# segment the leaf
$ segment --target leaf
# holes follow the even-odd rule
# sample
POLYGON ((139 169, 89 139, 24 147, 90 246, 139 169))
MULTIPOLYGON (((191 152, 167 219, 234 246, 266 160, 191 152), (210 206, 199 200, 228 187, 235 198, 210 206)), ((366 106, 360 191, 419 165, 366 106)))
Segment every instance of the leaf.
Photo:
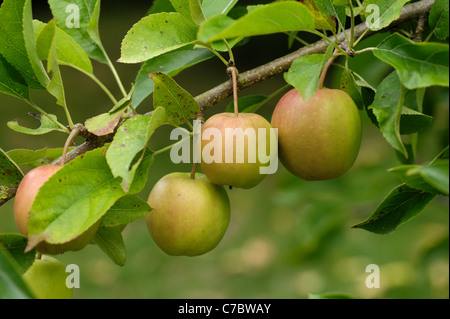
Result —
POLYGON ((340 80, 340 88, 350 96, 360 110, 364 110, 364 104, 363 99, 361 93, 358 89, 356 82, 351 70, 347 69, 346 69, 342 72, 340 80))
POLYGON ((100 37, 99 32, 98 26, 100 14, 100 6, 101 0, 96 0, 95 3, 90 19, 87 26, 87 31, 90 37, 98 46, 98 47, 103 48, 100 37))
MULTIPOLYGON (((8 150, 7 154, 18 166, 23 167, 28 167, 33 168, 47 164, 61 156, 63 152, 63 148, 46 148, 38 150, 18 149, 8 150)), ((70 150, 73 148, 69 148, 69 152, 70 150)))
POLYGON ((392 233, 397 227, 419 214, 436 196, 435 194, 429 193, 414 189, 404 184, 402 184, 393 189, 377 208, 369 217, 368 219, 356 225, 352 226, 352 228, 361 228, 375 233, 384 234, 392 233))
POLYGON ((108 255, 113 262, 120 266, 124 266, 126 262, 126 251, 121 232, 121 229, 118 227, 100 227, 97 232, 94 238, 94 241, 97 246, 108 255))
POLYGON ((369 29, 374 31, 382 29, 386 27, 393 21, 398 19, 401 13, 403 6, 410 0, 369 0, 365 1, 366 8, 365 13, 366 21, 368 21, 367 26, 368 24, 369 29))
POLYGON ((190 44, 196 40, 197 26, 182 16, 178 13, 157 13, 143 18, 132 27, 122 41, 120 62, 125 63, 138 63, 190 44))
POLYGON ((191 20, 192 19, 189 4, 189 0, 170 0, 171 3, 174 9, 185 18, 189 20, 191 20))
POLYGON ((46 88, 57 100, 57 104, 62 106, 66 106, 66 102, 63 84, 58 62, 56 48, 56 24, 53 20, 43 27, 38 37, 36 46, 39 51, 44 52, 48 52, 48 56, 41 58, 48 60, 47 67, 47 71, 52 74, 51 79, 46 88))
MULTIPOLYGON (((253 113, 261 106, 267 101, 267 96, 261 95, 248 95, 250 96, 245 96, 238 99, 238 105, 239 113, 253 113)), ((225 110, 225 112, 234 112, 234 103, 232 100, 227 106, 225 110)))
POLYGON ((6 233, 0 234, 0 250, 6 250, 14 259, 17 263, 21 274, 25 273, 28 269, 34 263, 36 251, 34 249, 26 253, 24 252, 28 241, 27 237, 20 234, 10 233, 6 233))
POLYGON ((332 15, 327 15, 323 13, 319 10, 318 9, 314 1, 315 0, 301 0, 301 1, 308 9, 312 15, 314 19, 315 24, 315 28, 321 30, 331 30, 335 31, 336 29, 336 23, 332 15))
POLYGON ((397 34, 393 34, 381 42, 373 52, 376 57, 394 67, 397 71, 402 82, 408 89, 412 89, 436 85, 443 86, 449 86, 449 49, 448 44, 435 43, 425 42, 415 43, 397 34))
POLYGON ((1 6, 0 11, 0 53, 15 69, 19 71, 24 78, 27 84, 30 88, 41 89, 47 86, 49 80, 41 62, 39 60, 35 51, 35 43, 31 12, 31 0, 5 0, 1 6))
POLYGON ((135 81, 135 90, 133 94, 131 103, 135 108, 148 96, 154 91, 154 82, 148 75, 149 73, 156 72, 162 72, 172 77, 174 76, 186 68, 206 60, 214 56, 210 50, 206 49, 188 49, 186 50, 174 51, 166 53, 151 59, 144 62, 139 71, 135 81))
POLYGON ((426 192, 436 194, 443 194, 449 197, 449 159, 444 160, 440 160, 428 165, 404 165, 392 168, 389 171, 397 175, 401 180, 405 184, 412 188, 426 192))
MULTIPOLYGON (((88 73, 93 73, 93 68, 90 60, 88 56, 81 46, 70 36, 58 27, 56 27, 55 37, 56 53, 57 60, 59 64, 70 66, 76 69, 81 69, 88 73)), ((46 60, 48 57, 51 44, 51 38, 47 36, 41 38, 42 43, 37 48, 38 57, 42 60, 46 60)), ((48 25, 40 21, 35 20, 33 22, 35 31, 36 39, 38 39, 40 32, 48 25)))
MULTIPOLYGON (((33 116, 41 121, 39 128, 35 129, 28 128, 23 126, 20 126, 17 120, 7 122, 7 126, 11 129, 17 132, 30 135, 39 135, 46 134, 53 131, 57 131, 66 132, 63 130, 45 115, 37 115, 33 114, 33 116)), ((50 114, 48 116, 56 121, 57 119, 56 115, 50 114)))
POLYGON ((197 114, 200 110, 198 103, 187 91, 182 88, 171 78, 162 72, 149 73, 150 78, 155 82, 155 89, 153 95, 153 103, 154 107, 161 106, 165 108, 167 116, 167 120, 174 125, 180 125, 187 122, 197 114))
POLYGON ((101 227, 114 227, 127 224, 144 217, 149 213, 151 209, 147 202, 136 196, 132 195, 128 195, 119 199, 109 210, 102 218, 101 227))
POLYGON ((416 133, 431 125, 433 119, 431 116, 421 113, 409 108, 404 106, 402 112, 400 123, 400 134, 405 135, 416 133))
POLYGON ((136 173, 136 170, 145 154, 141 153, 139 158, 135 163, 134 160, 146 146, 155 129, 167 122, 166 113, 163 107, 158 107, 151 116, 142 115, 133 117, 124 122, 118 129, 111 144, 106 153, 106 158, 112 173, 115 177, 122 177, 121 185, 125 191, 129 191, 132 182, 136 173))
POLYGON ((237 2, 237 0, 203 0, 202 4, 203 12, 206 18, 208 19, 216 15, 227 15, 230 10, 234 7, 237 2))
MULTIPOLYGON (((212 38, 224 31, 235 23, 235 20, 227 16, 223 15, 217 15, 207 20, 201 25, 199 30, 197 34, 197 39, 201 42, 205 43, 212 42, 211 39, 212 38)), ((221 40, 223 39, 218 39, 221 40)))
POLYGON ((22 172, 16 163, 0 148, 0 183, 8 187, 17 187, 24 176, 22 172))
POLYGON ((0 55, 0 92, 23 99, 30 100, 29 94, 29 90, 24 78, 20 73, 0 55))
POLYGON ((189 5, 191 16, 192 21, 199 25, 200 24, 206 19, 203 11, 202 4, 200 0, 189 0, 189 5))
POLYGON ((115 127, 119 122, 125 110, 118 112, 114 112, 113 114, 107 113, 103 113, 91 118, 87 119, 85 123, 85 126, 87 130, 97 136, 102 136, 107 135, 114 132, 115 127))
POLYGON ((436 0, 431 9, 428 18, 429 23, 436 37, 441 40, 445 40, 449 35, 449 0, 436 0))
POLYGON ((44 183, 34 201, 30 213, 28 229, 29 240, 27 249, 32 248, 44 240, 52 244, 59 244, 67 242, 84 232, 101 218, 119 198, 125 195, 120 185, 120 180, 113 176, 103 154, 104 148, 98 148, 76 158, 61 168, 44 183))
POLYGON ((342 30, 345 30, 345 21, 346 19, 345 6, 335 5, 332 0, 321 0, 319 1, 314 1, 315 4, 319 11, 326 15, 335 17, 337 20, 338 24, 342 30))
POLYGON ((98 14, 95 10, 97 3, 101 0, 48 0, 49 5, 56 22, 57 26, 74 39, 83 49, 89 57, 103 63, 107 63, 107 59, 102 49, 91 36, 97 22, 98 17, 94 17, 93 14, 98 14))
POLYGON ((313 96, 317 89, 322 69, 333 53, 334 46, 330 45, 325 53, 326 54, 313 54, 300 57, 293 62, 288 72, 283 75, 287 83, 293 86, 300 91, 304 100, 305 100, 313 96))
POLYGON ((304 30, 314 30, 314 19, 306 7, 301 3, 290 1, 285 1, 267 4, 263 6, 259 6, 247 14, 237 20, 224 30, 209 38, 207 42, 213 42, 218 40, 234 38, 269 34, 273 33, 304 30))
POLYGON ((150 9, 148 10, 147 15, 163 12, 171 12, 175 11, 170 1, 164 0, 154 0, 151 5, 150 9))
POLYGON ((17 263, 5 249, 0 248, 0 299, 29 299, 33 298, 33 295, 23 280, 21 274, 20 268, 17 263))
POLYGON ((392 146, 406 157, 409 157, 400 136, 400 117, 397 116, 398 112, 398 108, 403 108, 403 105, 399 105, 399 103, 402 98, 402 85, 396 72, 393 72, 387 76, 379 85, 376 92, 373 104, 368 107, 371 109, 376 117, 380 129, 384 137, 392 146))

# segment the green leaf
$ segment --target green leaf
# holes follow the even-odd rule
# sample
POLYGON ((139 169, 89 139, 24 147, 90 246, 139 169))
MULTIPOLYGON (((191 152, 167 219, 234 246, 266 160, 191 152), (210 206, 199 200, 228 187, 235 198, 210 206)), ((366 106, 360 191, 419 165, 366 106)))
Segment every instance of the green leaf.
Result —
POLYGON ((171 3, 174 9, 185 18, 189 20, 191 20, 192 19, 189 4, 189 0, 170 0, 171 3))
MULTIPOLYGON (((250 96, 245 96, 238 99, 238 105, 239 113, 253 113, 261 106, 267 101, 267 96, 261 95, 248 95, 250 96)), ((225 110, 225 112, 234 112, 234 103, 232 100, 227 106, 225 110)))
POLYGON ((103 63, 107 63, 107 59, 101 47, 92 37, 93 31, 98 21, 98 17, 93 15, 97 14, 96 7, 100 0, 48 0, 51 10, 56 21, 57 26, 74 39, 83 49, 89 57, 103 63))
POLYGON ((180 125, 189 121, 189 119, 194 118, 196 114, 200 111, 198 103, 187 91, 182 88, 171 78, 165 74, 160 72, 150 73, 149 75, 155 84, 155 89, 153 95, 153 103, 154 107, 161 106, 165 108, 167 115, 167 120, 174 125, 180 125))
POLYGON ((340 79, 340 88, 350 96, 353 100, 359 109, 362 110, 364 109, 364 104, 362 96, 354 77, 352 71, 348 69, 345 69, 342 73, 340 79))
POLYGON ((16 97, 23 99, 30 100, 29 94, 29 90, 24 78, 20 73, 0 55, 0 92, 16 97))
POLYGON ((170 1, 164 0, 154 0, 150 8, 147 13, 147 15, 163 12, 171 12, 175 11, 170 1))
POLYGON ((404 107, 399 103, 402 99, 403 94, 402 85, 396 72, 393 72, 387 76, 379 85, 376 92, 373 104, 368 107, 371 109, 376 117, 380 129, 384 137, 392 146, 406 157, 409 157, 400 136, 400 119, 398 109, 404 107))
POLYGON ((400 123, 400 134, 405 135, 416 133, 431 125, 433 119, 431 116, 421 113, 409 108, 404 106, 402 112, 400 123))
POLYGON ((356 225, 352 226, 352 228, 361 228, 375 233, 386 234, 392 233, 397 227, 419 214, 436 196, 435 194, 429 193, 414 189, 404 184, 402 184, 393 189, 383 201, 369 217, 368 219, 356 225))
POLYGON ((133 117, 124 122, 118 129, 111 144, 108 149, 106 154, 106 158, 112 173, 115 177, 121 177, 122 181, 121 185, 125 191, 129 191, 136 173, 138 167, 145 155, 142 152, 145 148, 155 129, 167 122, 166 113, 163 107, 157 107, 151 116, 142 115, 133 117), (137 157, 138 161, 134 161, 137 157))
POLYGON ((28 241, 27 237, 20 234, 12 233, 6 233, 0 234, 0 250, 6 250, 14 259, 19 267, 19 270, 21 274, 25 273, 30 266, 34 263, 36 251, 34 249, 29 252, 25 253, 25 249, 28 241))
POLYGON ((206 19, 203 11, 202 4, 200 0, 189 0, 189 6, 191 14, 191 18, 195 23, 199 25, 206 19))
POLYGON ((118 62, 127 63, 138 63, 190 44, 196 40, 197 26, 182 16, 178 13, 157 13, 143 18, 134 25, 128 32, 122 42, 121 51, 121 56, 118 62))
POLYGON ((0 53, 15 69, 19 71, 24 78, 27 84, 30 88, 41 89, 47 86, 49 80, 41 62, 38 58, 35 49, 35 42, 34 35, 31 12, 31 0, 5 0, 1 6, 0 11, 0 53))
POLYGON ((393 34, 381 42, 373 52, 377 58, 393 66, 397 71, 402 82, 408 89, 412 89, 436 85, 443 86, 449 86, 449 48, 448 44, 424 42, 415 43, 397 34, 393 34))
POLYGON ((99 21, 100 13, 100 5, 101 1, 99 0, 94 2, 96 3, 95 4, 89 21, 87 27, 87 31, 90 37, 98 46, 98 47, 103 48, 100 37, 98 25, 99 21))
POLYGON ((126 251, 122 236, 120 227, 100 227, 97 232, 94 238, 95 244, 103 251, 104 251, 113 262, 120 266, 124 266, 126 262, 126 251))
POLYGON ((346 19, 345 6, 342 6, 334 4, 332 0, 320 0, 318 1, 314 1, 314 2, 316 6, 319 10, 321 12, 326 16, 332 16, 336 18, 338 23, 338 24, 342 30, 345 30, 345 21, 346 19))
MULTIPOLYGON (((81 46, 70 36, 58 27, 56 27, 55 37, 56 53, 57 60, 59 64, 66 65, 74 68, 83 70, 88 73, 93 73, 93 68, 90 60, 88 56, 81 46)), ((37 52, 40 59, 45 61, 48 57, 52 39, 47 34, 40 37, 41 42, 37 47, 37 52)), ((40 32, 48 25, 40 21, 33 20, 36 38, 38 39, 40 32)), ((43 33, 48 33, 48 29, 43 33)))
POLYGON ((101 227, 114 227, 127 224, 144 217, 149 213, 151 209, 147 202, 140 198, 136 196, 132 195, 128 195, 119 199, 109 210, 103 217, 101 223, 101 227))
POLYGON ((426 192, 436 194, 443 194, 449 196, 449 159, 438 160, 431 164, 427 165, 403 165, 390 169, 389 171, 397 175, 401 180, 405 184, 412 188, 426 192))
POLYGON ((216 15, 227 15, 230 10, 234 7, 237 2, 237 0, 203 0, 202 4, 203 12, 206 18, 208 19, 216 15))
POLYGON ((61 168, 44 183, 34 201, 30 212, 28 232, 29 238, 28 249, 34 247, 43 240, 52 244, 59 244, 67 242, 84 232, 101 218, 119 198, 125 195, 120 185, 120 180, 113 176, 103 154, 104 148, 98 148, 76 158, 61 168))
POLYGON ((16 163, 0 148, 0 183, 8 187, 17 187, 24 176, 22 172, 16 163))
POLYGON ((317 7, 314 0, 304 0, 302 1, 301 1, 308 9, 312 15, 314 19, 315 24, 315 28, 321 30, 331 30, 335 31, 336 29, 336 23, 332 15, 328 15, 321 12, 317 7))
MULTIPOLYGON (((47 116, 38 114, 33 114, 33 117, 39 119, 41 123, 39 127, 35 129, 28 128, 23 126, 20 126, 17 120, 7 122, 7 126, 11 129, 17 132, 30 135, 39 135, 46 134, 53 131, 57 131, 66 132, 58 126, 51 120, 47 116)), ((50 114, 48 115, 56 121, 57 119, 56 115, 50 114)))
POLYGON ((47 67, 47 71, 52 74, 51 79, 46 88, 57 100, 57 104, 62 106, 66 106, 66 102, 63 84, 61 75, 58 63, 57 55, 56 42, 56 25, 54 20, 53 20, 43 27, 36 41, 37 42, 36 47, 39 52, 45 52, 49 55, 41 58, 48 60, 47 67))
POLYGON ((207 42, 213 42, 218 40, 234 38, 269 34, 273 33, 304 30, 314 30, 314 20, 311 14, 303 4, 291 1, 285 1, 281 2, 277 2, 257 7, 247 14, 237 20, 224 30, 209 38, 207 42))
POLYGON ((449 0, 436 0, 431 9, 428 18, 429 23, 436 37, 441 40, 445 40, 449 35, 449 0))
POLYGON ((172 77, 174 76, 183 70, 189 67, 213 57, 214 55, 209 49, 191 49, 169 52, 144 62, 139 71, 135 81, 135 90, 133 94, 131 103, 135 108, 148 96, 154 91, 154 82, 148 75, 149 73, 156 72, 162 72, 172 77))
POLYGON ((313 54, 300 57, 295 60, 291 66, 288 72, 283 75, 287 83, 293 86, 300 91, 304 100, 305 100, 313 96, 317 89, 322 69, 333 53, 334 46, 331 44, 328 48, 325 54, 313 54))
POLYGON ((403 6, 410 0, 369 0, 365 1, 365 15, 366 19, 369 29, 374 31, 382 29, 386 27, 393 21, 398 19, 401 13, 403 6))
POLYGON ((228 28, 232 26, 236 21, 231 18, 224 15, 217 15, 207 20, 201 25, 199 30, 197 34, 197 38, 200 42, 207 43, 218 34, 219 34, 228 28))
MULTIPOLYGON (((18 149, 8 150, 7 154, 18 166, 23 167, 28 167, 33 168, 47 164, 48 164, 61 156, 63 152, 63 148, 45 148, 38 150, 18 149)), ((69 148, 69 152, 72 148, 69 148)))
POLYGON ((23 280, 21 274, 20 268, 17 263, 9 253, 4 249, 0 248, 0 299, 29 299, 33 298, 33 295, 23 280))

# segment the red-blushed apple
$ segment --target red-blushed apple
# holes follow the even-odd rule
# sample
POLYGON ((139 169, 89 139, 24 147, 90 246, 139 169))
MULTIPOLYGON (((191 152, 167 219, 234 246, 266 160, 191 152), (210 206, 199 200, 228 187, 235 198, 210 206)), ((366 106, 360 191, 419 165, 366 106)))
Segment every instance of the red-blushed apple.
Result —
POLYGON ((337 178, 347 172, 356 160, 360 147, 362 131, 360 114, 354 102, 346 92, 340 90, 321 88, 311 97, 303 101, 301 93, 295 89, 290 90, 278 102, 273 113, 271 123, 274 128, 278 128, 279 158, 284 167, 293 174, 302 179, 310 181, 325 180, 337 178))
POLYGON ((168 255, 177 256, 181 255, 196 256, 204 254, 216 247, 224 235, 228 226, 230 218, 230 204, 228 196, 223 186, 212 184, 204 174, 196 173, 192 180, 189 173, 181 173, 175 172, 167 175, 160 179, 154 186, 148 198, 148 202, 152 209, 146 217, 148 229, 155 243, 168 255))
MULTIPOLYGON (((14 204, 14 215, 16 224, 20 233, 28 237, 28 228, 29 216, 32 205, 42 185, 54 174, 62 167, 58 165, 43 165, 30 170, 24 177, 20 183, 16 193, 14 204)), ((91 240, 99 228, 100 221, 98 221, 82 234, 67 243, 59 244, 50 244, 46 242, 39 243, 36 247, 37 251, 46 254, 56 255, 68 251, 77 251, 83 249, 91 240)))
POLYGON ((271 134, 271 124, 263 117, 254 113, 241 113, 236 116, 234 113, 219 113, 209 118, 202 126, 202 138, 201 145, 202 155, 201 168, 204 174, 214 183, 220 185, 227 185, 239 188, 249 189, 260 183, 267 174, 261 173, 261 167, 266 167, 270 165, 273 160, 276 160, 276 152, 270 148, 270 138, 277 138, 271 134), (262 160, 259 155, 259 148, 263 148, 262 152, 267 158, 262 160), (261 137, 261 144, 259 134, 263 134, 264 131, 266 135, 261 137))

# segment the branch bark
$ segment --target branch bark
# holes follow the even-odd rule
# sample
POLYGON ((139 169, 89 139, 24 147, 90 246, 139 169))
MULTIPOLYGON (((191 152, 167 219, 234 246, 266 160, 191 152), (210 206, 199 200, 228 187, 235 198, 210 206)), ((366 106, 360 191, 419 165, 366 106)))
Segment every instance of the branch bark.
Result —
MULTIPOLYGON (((299 57, 314 54, 325 52, 329 44, 328 40, 323 39, 310 45, 304 47, 294 52, 266 64, 240 74, 238 81, 238 90, 242 90, 255 84, 274 77, 288 70, 292 63, 299 57)), ((201 115, 207 109, 233 94, 233 88, 232 81, 229 80, 203 93, 195 98, 199 104, 201 111, 201 115)), ((403 7, 400 17, 389 25, 390 28, 409 20, 415 19, 429 12, 435 0, 422 0, 403 7)), ((105 143, 111 141, 113 136, 108 136, 101 138, 95 136, 89 135, 87 141, 67 153, 66 162, 69 162, 78 156, 101 146, 105 143)), ((365 22, 355 26, 354 33, 355 39, 364 34, 364 38, 384 30, 374 31, 368 31, 365 22)), ((9 188, 6 192, 6 197, 0 198, 0 206, 15 196, 16 188, 9 188)), ((345 36, 343 32, 337 34, 338 42, 345 42, 345 36)), ((61 163, 61 158, 60 158, 51 163, 57 165, 61 163)), ((350 35, 350 28, 346 31, 348 38, 350 35)), ((335 39, 330 37, 330 42, 335 39)))

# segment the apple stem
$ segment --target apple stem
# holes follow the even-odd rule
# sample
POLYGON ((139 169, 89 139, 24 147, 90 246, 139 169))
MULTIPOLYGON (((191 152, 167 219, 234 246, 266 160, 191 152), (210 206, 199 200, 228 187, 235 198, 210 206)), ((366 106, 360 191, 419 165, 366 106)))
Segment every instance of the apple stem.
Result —
POLYGON ((238 103, 237 84, 237 76, 238 72, 236 67, 234 65, 233 61, 230 60, 229 62, 229 66, 227 69, 227 73, 231 73, 233 89, 234 109, 234 115, 237 117, 239 113, 238 107, 238 103))
POLYGON ((40 260, 42 257, 42 253, 41 252, 37 252, 36 257, 36 259, 40 260))
POLYGON ((83 124, 76 124, 70 134, 65 143, 62 156, 61 163, 60 165, 63 166, 65 165, 66 157, 68 149, 73 140, 84 128, 82 125, 83 124))
POLYGON ((324 67, 321 73, 318 84, 318 89, 322 89, 323 84, 325 79, 326 74, 329 68, 338 55, 336 53, 339 51, 336 49, 333 54, 332 57, 329 58, 324 67))
POLYGON ((190 174, 190 179, 194 180, 195 179, 195 175, 198 164, 199 163, 194 163, 190 174))

